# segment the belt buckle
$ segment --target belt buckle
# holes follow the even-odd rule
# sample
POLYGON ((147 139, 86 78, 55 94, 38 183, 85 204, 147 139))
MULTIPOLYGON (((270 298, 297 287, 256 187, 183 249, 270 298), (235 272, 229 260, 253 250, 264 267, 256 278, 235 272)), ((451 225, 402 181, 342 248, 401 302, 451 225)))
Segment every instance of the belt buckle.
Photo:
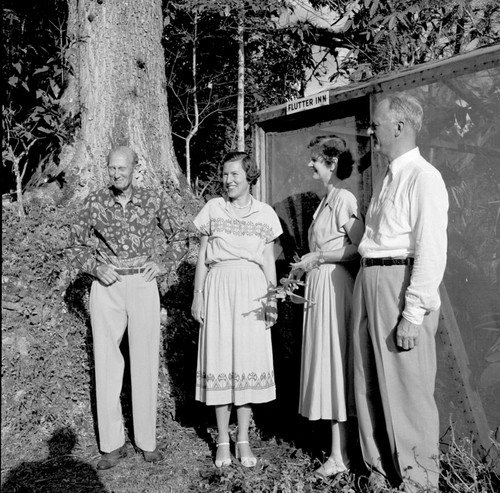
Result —
POLYGON ((382 261, 382 266, 389 266, 393 265, 393 263, 392 259, 388 258, 383 258, 382 261))

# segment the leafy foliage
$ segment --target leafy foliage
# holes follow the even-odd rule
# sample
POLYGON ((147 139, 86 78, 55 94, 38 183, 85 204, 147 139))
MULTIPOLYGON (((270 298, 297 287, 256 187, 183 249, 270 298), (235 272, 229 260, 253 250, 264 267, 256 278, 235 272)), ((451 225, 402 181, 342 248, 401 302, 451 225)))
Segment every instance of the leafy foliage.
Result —
POLYGON ((2 13, 5 39, 2 48, 2 69, 7 83, 5 87, 5 103, 2 109, 2 150, 3 166, 8 168, 7 178, 2 182, 2 193, 11 189, 14 174, 18 182, 18 196, 30 180, 37 177, 36 172, 49 164, 52 159, 57 159, 57 155, 64 143, 70 141, 79 122, 79 115, 70 117, 63 112, 59 104, 59 100, 66 84, 67 67, 64 59, 65 41, 66 4, 61 0, 47 0, 43 2, 33 3, 4 2, 2 13))
MULTIPOLYGON (((500 41, 500 5, 494 0, 479 1, 475 0, 386 0, 314 0, 310 3, 315 7, 328 7, 344 21, 342 28, 336 29, 335 33, 341 36, 339 46, 349 50, 346 56, 338 60, 339 68, 332 78, 344 76, 357 81, 382 73, 434 60, 445 58, 500 41)), ((338 52, 331 53, 338 58, 338 52)))
POLYGON ((2 407, 2 433, 7 435, 19 433, 43 433, 55 423, 71 425, 91 431, 85 424, 90 410, 89 394, 90 368, 87 330, 82 322, 72 316, 63 300, 64 287, 62 252, 68 232, 68 216, 62 211, 48 207, 28 207, 28 218, 24 221, 20 220, 13 206, 3 211, 3 260, 2 287, 4 302, 2 308, 3 378, 2 407), (47 217, 54 218, 54 222, 46 222, 47 217))
MULTIPOLYGON (((305 270, 293 268, 289 271, 287 275, 280 278, 279 285, 272 289, 271 291, 279 301, 290 301, 297 304, 302 304, 307 303, 315 304, 315 301, 304 297, 297 293, 297 291, 303 289, 305 286, 305 282, 300 280, 304 273, 313 269, 315 267, 311 267, 305 270)), ((300 262, 300 258, 296 253, 293 258, 293 262, 300 262)))
POLYGON ((244 0, 234 0, 227 2, 212 0, 186 0, 177 2, 169 1, 165 7, 165 26, 164 37, 171 118, 176 152, 182 162, 186 157, 184 141, 195 127, 197 110, 200 123, 192 144, 193 175, 198 179, 198 193, 210 181, 213 186, 217 172, 217 166, 226 152, 235 147, 236 98, 238 53, 237 28, 239 14, 243 8, 245 23, 245 112, 248 119, 253 112, 267 106, 282 103, 288 99, 299 95, 298 89, 310 57, 310 48, 277 28, 277 21, 284 4, 281 0, 251 2, 244 0), (196 60, 193 59, 193 46, 196 53, 196 60))
POLYGON ((447 488, 443 491, 449 490, 458 492, 485 493, 496 491, 500 485, 500 477, 493 472, 498 466, 498 459, 500 451, 498 441, 492 437, 492 444, 491 449, 485 459, 479 460, 474 453, 474 446, 473 442, 470 438, 466 437, 459 439, 455 436, 453 427, 451 427, 447 435, 443 438, 443 442, 449 442, 441 448, 445 449, 441 457, 441 463, 442 467, 441 476, 441 483, 447 488))

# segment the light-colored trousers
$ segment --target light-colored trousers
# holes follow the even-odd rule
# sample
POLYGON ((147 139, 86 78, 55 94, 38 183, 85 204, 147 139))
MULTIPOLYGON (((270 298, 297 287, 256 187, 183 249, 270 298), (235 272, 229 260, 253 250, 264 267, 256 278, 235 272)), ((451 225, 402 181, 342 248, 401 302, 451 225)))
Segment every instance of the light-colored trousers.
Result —
POLYGON ((404 480, 408 491, 418 491, 417 485, 437 489, 439 476, 439 417, 434 395, 436 371, 436 359, 435 336, 437 329, 439 313, 434 311, 426 315, 420 330, 418 345, 408 352, 397 348, 395 332, 404 307, 404 295, 410 279, 410 266, 372 266, 362 268, 357 277, 354 292, 354 332, 353 336, 355 375, 355 393, 361 444, 364 460, 368 467, 384 474, 393 482, 404 480))
POLYGON ((122 275, 122 280, 109 286, 104 286, 98 281, 93 281, 90 297, 90 311, 92 328, 95 371, 97 413, 100 447, 102 452, 110 452, 122 446, 125 441, 125 437, 120 396, 123 380, 125 362, 119 347, 127 327, 129 348, 134 436, 135 443, 141 450, 152 451, 156 448, 156 423, 159 359, 160 327, 160 314, 159 295, 156 281, 146 282, 141 274, 122 275))

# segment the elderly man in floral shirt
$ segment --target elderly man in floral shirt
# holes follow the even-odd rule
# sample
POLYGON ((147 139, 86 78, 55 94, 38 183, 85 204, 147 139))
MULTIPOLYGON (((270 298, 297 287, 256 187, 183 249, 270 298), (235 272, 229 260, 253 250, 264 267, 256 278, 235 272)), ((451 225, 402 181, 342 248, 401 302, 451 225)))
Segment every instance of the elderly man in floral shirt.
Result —
POLYGON ((140 448, 146 461, 155 462, 163 458, 156 445, 156 424, 160 329, 160 309, 158 288, 154 278, 166 271, 155 258, 154 244, 158 226, 166 235, 176 234, 176 226, 168 212, 164 197, 152 190, 137 187, 132 184, 137 155, 129 147, 116 147, 109 153, 108 170, 111 186, 91 193, 87 198, 78 219, 71 232, 70 256, 81 270, 94 276, 90 297, 90 308, 95 366, 97 412, 100 448, 104 454, 97 465, 98 470, 112 468, 127 454, 120 399, 124 369, 124 359, 119 347, 127 328, 128 332, 131 378, 134 437, 136 446, 140 448))

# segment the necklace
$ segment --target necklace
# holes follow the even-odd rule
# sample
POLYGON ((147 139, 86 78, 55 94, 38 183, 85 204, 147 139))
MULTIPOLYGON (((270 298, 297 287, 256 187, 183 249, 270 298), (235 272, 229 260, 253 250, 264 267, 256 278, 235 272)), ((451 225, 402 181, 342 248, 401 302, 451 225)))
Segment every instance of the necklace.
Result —
POLYGON ((248 203, 244 206, 239 206, 234 203, 235 202, 230 202, 233 207, 237 209, 244 209, 248 207, 251 203, 251 198, 248 203))

